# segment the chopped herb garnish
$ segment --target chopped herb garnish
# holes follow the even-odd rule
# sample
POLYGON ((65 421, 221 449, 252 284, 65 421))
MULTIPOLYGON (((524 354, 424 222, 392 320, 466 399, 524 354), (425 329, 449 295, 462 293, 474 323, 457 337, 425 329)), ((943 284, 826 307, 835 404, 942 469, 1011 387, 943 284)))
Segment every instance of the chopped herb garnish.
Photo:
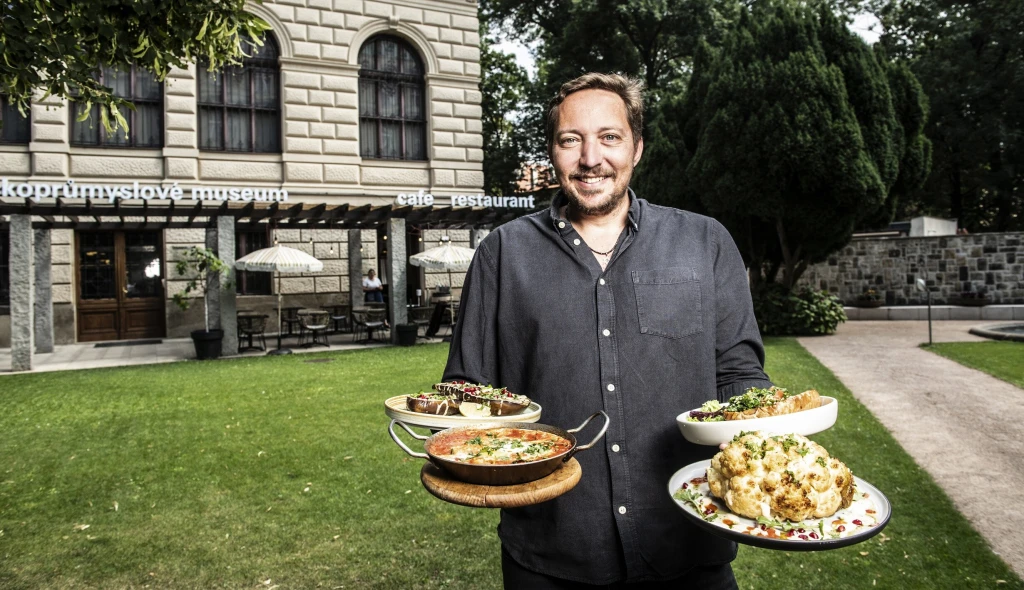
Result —
POLYGON ((786 532, 798 528, 786 520, 775 520, 760 515, 757 519, 758 524, 760 524, 786 532))
POLYGON ((711 522, 717 519, 719 515, 717 511, 710 514, 705 514, 705 507, 698 501, 704 497, 694 489, 687 489, 681 488, 672 496, 676 499, 687 503, 693 506, 695 512, 705 520, 711 522))

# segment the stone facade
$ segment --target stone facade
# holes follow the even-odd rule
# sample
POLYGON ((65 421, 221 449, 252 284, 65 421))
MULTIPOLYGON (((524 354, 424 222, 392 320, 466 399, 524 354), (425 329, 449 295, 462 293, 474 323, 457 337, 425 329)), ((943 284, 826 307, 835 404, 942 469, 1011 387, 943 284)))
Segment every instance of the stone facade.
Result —
POLYGON ((436 194, 481 192, 482 188, 482 140, 478 21, 476 4, 442 0, 426 4, 412 0, 384 2, 359 1, 327 3, 316 0, 268 0, 249 9, 269 22, 280 50, 282 154, 240 154, 199 151, 196 67, 172 70, 164 84, 164 149, 96 149, 70 146, 70 106, 53 96, 32 104, 32 139, 29 146, 0 146, 0 174, 15 180, 58 180, 71 176, 84 181, 178 183, 187 190, 191 183, 232 185, 241 182, 284 188, 304 202, 389 204, 399 192, 417 188, 436 194), (364 42, 378 33, 403 38, 418 51, 425 67, 428 161, 363 160, 359 155, 358 52, 364 42))
POLYGON ((921 305, 925 303, 924 293, 915 289, 916 278, 924 278, 932 291, 932 302, 938 304, 956 304, 962 292, 985 293, 992 304, 1024 304, 1024 233, 988 233, 971 235, 915 238, 894 238, 854 241, 824 262, 810 267, 800 279, 802 284, 834 293, 847 304, 852 304, 859 294, 870 288, 876 290, 884 299, 886 305, 921 305))
MULTIPOLYGON (((52 96, 31 104, 31 139, 28 145, 0 145, 0 175, 14 182, 62 182, 71 177, 81 183, 178 185, 188 198, 192 187, 246 186, 288 190, 288 203, 364 206, 392 205, 399 193, 422 191, 438 195, 481 193, 483 189, 479 40, 476 2, 460 0, 399 0, 379 1, 267 0, 248 8, 269 23, 279 49, 281 154, 200 151, 197 67, 172 70, 164 84, 164 147, 157 149, 92 148, 71 146, 71 105, 52 96), (362 159, 359 146, 359 48, 377 33, 397 36, 412 45, 424 65, 427 161, 362 159)), ((310 252, 326 264, 323 273, 283 277, 279 287, 293 305, 348 304, 350 287, 360 293, 361 285, 350 285, 348 230, 279 230, 279 243, 310 252)), ((70 230, 51 231, 51 270, 55 344, 76 341, 75 234, 70 230)), ((186 282, 173 271, 177 258, 188 246, 205 244, 205 228, 163 231, 167 337, 181 337, 203 326, 202 304, 182 312, 170 299, 186 282)), ((379 266, 376 230, 361 231, 361 273, 379 266)), ((238 308, 268 311, 276 305, 276 296, 239 296, 238 308)), ((0 321, 0 346, 10 346, 11 321, 0 321)), ((448 285, 447 274, 428 273, 425 285, 448 285)), ((450 233, 457 244, 469 245, 468 231, 450 233)))

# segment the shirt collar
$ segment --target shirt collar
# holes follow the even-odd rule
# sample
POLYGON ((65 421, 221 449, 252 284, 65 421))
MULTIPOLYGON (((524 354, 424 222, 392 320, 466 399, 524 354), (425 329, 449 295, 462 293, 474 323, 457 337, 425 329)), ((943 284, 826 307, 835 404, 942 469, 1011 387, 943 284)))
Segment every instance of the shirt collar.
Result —
MULTIPOLYGON (((632 188, 627 188, 630 203, 627 220, 627 226, 634 232, 638 232, 641 215, 641 205, 632 188)), ((558 224, 562 219, 560 216, 560 208, 568 203, 568 198, 561 189, 553 197, 549 211, 550 220, 556 231, 566 231, 567 227, 560 228, 558 224)))

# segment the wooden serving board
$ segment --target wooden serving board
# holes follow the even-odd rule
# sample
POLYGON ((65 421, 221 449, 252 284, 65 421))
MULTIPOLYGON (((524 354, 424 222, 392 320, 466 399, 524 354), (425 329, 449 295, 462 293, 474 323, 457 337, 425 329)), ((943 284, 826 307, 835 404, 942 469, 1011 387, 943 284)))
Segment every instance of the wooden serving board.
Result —
POLYGON ((492 486, 467 483, 453 479, 447 474, 429 462, 424 465, 421 471, 421 480, 425 488, 436 497, 454 504, 473 507, 498 508, 513 508, 536 504, 553 499, 571 490, 580 480, 582 473, 581 467, 576 459, 572 458, 561 467, 544 478, 522 484, 503 486, 492 486))

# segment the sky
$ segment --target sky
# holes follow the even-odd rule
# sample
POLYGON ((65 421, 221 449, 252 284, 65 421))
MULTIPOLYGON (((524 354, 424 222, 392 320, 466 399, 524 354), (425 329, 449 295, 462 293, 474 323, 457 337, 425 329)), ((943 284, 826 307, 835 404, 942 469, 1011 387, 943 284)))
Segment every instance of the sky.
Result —
MULTIPOLYGON (((512 39, 504 39, 499 36, 498 41, 494 46, 498 50, 515 56, 517 63, 527 71, 532 78, 536 73, 535 61, 528 47, 512 39)), ((879 37, 878 29, 879 21, 873 15, 864 13, 856 16, 850 25, 850 29, 859 35, 869 44, 875 43, 879 37)))

